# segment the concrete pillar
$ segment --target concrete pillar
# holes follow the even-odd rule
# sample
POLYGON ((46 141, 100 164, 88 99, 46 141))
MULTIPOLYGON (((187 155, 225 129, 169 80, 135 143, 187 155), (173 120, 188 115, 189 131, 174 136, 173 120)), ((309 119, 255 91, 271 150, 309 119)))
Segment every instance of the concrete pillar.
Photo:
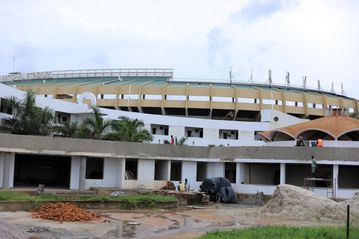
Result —
POLYGON ((181 180, 184 181, 187 177, 187 179, 190 184, 190 185, 194 185, 195 181, 196 183, 197 166, 197 162, 191 161, 183 161, 182 164, 182 175, 181 180))
POLYGON ((166 161, 168 162, 167 167, 167 181, 170 181, 171 171, 171 160, 166 161))
POLYGON ((333 165, 333 176, 332 174, 333 182, 333 198, 336 198, 336 196, 338 189, 338 181, 339 169, 339 165, 333 165))
POLYGON ((79 190, 81 190, 82 191, 86 189, 85 181, 86 179, 86 164, 87 158, 85 157, 80 157, 80 161, 79 176, 79 190))
POLYGON ((140 185, 144 187, 144 188, 148 188, 153 189, 154 176, 155 168, 155 160, 149 159, 139 159, 138 162, 138 185, 140 185))
POLYGON ((1 158, 0 165, 0 171, 2 175, 1 176, 1 182, 0 186, 3 188, 12 188, 14 183, 14 177, 15 157, 15 153, 7 153, 3 152, 5 153, 0 153, 0 160, 1 158))
POLYGON ((114 187, 118 188, 121 187, 122 178, 124 177, 122 171, 122 163, 123 159, 115 158, 105 158, 104 161, 104 176, 103 180, 105 184, 106 187, 114 187))
POLYGON ((70 189, 73 190, 79 190, 80 174, 80 157, 76 156, 72 156, 71 159, 70 179, 70 189))
POLYGON ((119 180, 118 184, 119 182, 119 187, 122 188, 123 188, 123 184, 125 179, 125 167, 126 159, 124 158, 122 159, 120 159, 119 164, 119 180))
POLYGON ((280 183, 281 185, 286 183, 286 165, 285 163, 281 163, 280 166, 280 183))
POLYGON ((243 163, 237 163, 236 173, 237 183, 238 184, 244 184, 245 182, 245 164, 243 163))

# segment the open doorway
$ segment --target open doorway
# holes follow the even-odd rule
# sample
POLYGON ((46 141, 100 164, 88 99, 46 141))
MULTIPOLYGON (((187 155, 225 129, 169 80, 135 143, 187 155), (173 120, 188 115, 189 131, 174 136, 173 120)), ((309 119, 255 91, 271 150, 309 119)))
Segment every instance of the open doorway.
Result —
POLYGON ((14 186, 17 187, 36 187, 40 184, 44 184, 45 186, 61 188, 69 188, 70 181, 71 161, 71 157, 52 156, 44 155, 16 154, 15 159, 14 186))

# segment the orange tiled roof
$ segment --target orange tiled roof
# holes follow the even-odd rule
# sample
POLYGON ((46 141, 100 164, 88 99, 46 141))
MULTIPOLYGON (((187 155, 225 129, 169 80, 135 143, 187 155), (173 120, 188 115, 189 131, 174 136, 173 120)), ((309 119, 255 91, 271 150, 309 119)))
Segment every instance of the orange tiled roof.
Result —
POLYGON ((294 139, 298 137, 305 131, 314 130, 321 131, 326 133, 335 139, 337 139, 344 134, 353 131, 359 131, 359 120, 357 119, 346 116, 329 116, 310 121, 293 125, 286 127, 280 128, 270 131, 263 132, 261 135, 262 139, 272 141, 275 133, 280 132, 290 136, 294 139))

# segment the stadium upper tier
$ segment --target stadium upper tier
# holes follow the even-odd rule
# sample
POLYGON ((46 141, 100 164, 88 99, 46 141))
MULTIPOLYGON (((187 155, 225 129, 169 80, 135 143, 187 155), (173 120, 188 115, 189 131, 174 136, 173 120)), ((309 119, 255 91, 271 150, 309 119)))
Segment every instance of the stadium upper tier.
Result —
POLYGON ((183 80, 173 79, 173 69, 109 69, 107 70, 78 70, 43 72, 22 74, 14 73, 0 77, 0 81, 23 90, 31 90, 40 95, 68 101, 77 102, 80 95, 86 92, 90 92, 96 97, 98 106, 123 110, 155 114, 178 115, 219 119, 246 120, 259 120, 261 109, 275 109, 299 117, 315 118, 327 115, 333 109, 339 109, 352 113, 357 113, 359 105, 356 99, 332 92, 306 88, 271 84, 205 81, 183 80))

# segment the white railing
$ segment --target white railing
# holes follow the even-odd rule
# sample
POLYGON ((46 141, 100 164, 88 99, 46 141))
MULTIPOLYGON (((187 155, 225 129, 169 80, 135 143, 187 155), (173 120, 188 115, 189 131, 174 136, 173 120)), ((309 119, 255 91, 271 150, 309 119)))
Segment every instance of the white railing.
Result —
POLYGON ((134 69, 97 69, 75 70, 70 70, 50 71, 42 72, 26 73, 22 73, 18 72, 7 75, 0 76, 0 82, 4 82, 24 80, 41 79, 57 79, 76 78, 99 77, 143 77, 147 76, 152 77, 164 77, 173 78, 173 69, 163 69, 159 68, 155 69, 145 68, 134 69))

